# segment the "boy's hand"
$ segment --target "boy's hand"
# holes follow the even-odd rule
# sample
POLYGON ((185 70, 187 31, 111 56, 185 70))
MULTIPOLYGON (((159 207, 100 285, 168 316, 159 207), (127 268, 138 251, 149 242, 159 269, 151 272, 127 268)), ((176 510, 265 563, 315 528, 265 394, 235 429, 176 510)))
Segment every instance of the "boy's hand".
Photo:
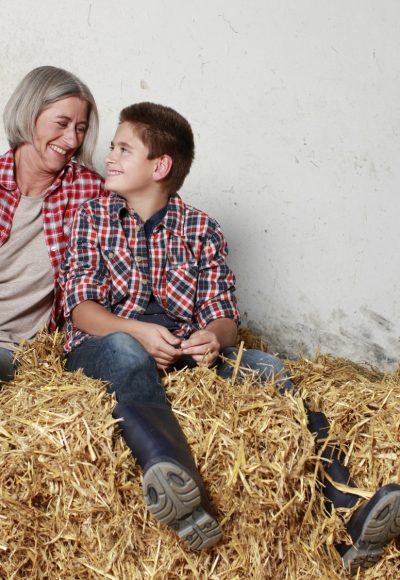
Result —
POLYGON ((176 337, 165 327, 151 323, 135 321, 135 325, 130 333, 135 338, 139 341, 148 353, 154 358, 159 369, 166 369, 179 359, 182 354, 180 346, 180 339, 176 337))
POLYGON ((193 359, 197 362, 199 366, 205 366, 209 367, 213 365, 219 355, 220 349, 220 344, 215 333, 209 330, 198 330, 193 333, 188 340, 183 341, 181 344, 182 354, 187 355, 191 355, 193 359))

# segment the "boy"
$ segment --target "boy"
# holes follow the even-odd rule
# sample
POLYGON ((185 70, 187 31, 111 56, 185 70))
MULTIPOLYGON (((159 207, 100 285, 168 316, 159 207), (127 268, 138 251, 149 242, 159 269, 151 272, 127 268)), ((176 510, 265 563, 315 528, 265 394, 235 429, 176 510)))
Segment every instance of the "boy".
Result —
MULTIPOLYGON (((65 298, 65 314, 68 321, 66 350, 68 370, 83 368, 87 375, 108 381, 117 398, 116 417, 121 419, 122 434, 144 471, 143 489, 148 509, 161 521, 173 528, 188 546, 197 549, 207 548, 220 540, 221 532, 183 434, 167 402, 157 370, 186 365, 216 365, 219 374, 225 378, 231 377, 232 366, 218 358, 221 352, 227 358, 234 359, 238 350, 234 348, 239 317, 234 294, 234 276, 226 264, 226 243, 218 224, 204 213, 183 203, 177 193, 190 169, 194 154, 193 134, 187 121, 172 109, 150 103, 140 103, 126 108, 121 112, 119 125, 106 160, 107 171, 106 188, 114 192, 109 198, 94 200, 83 205, 76 215, 64 266, 65 298)), ((382 550, 383 544, 400 531, 392 522, 400 508, 400 486, 386 486, 361 510, 357 510, 358 518, 354 547, 343 548, 343 554, 360 547, 382 510, 391 512, 377 547, 374 536, 374 553, 367 545, 362 565, 382 550)), ((255 371, 264 379, 279 374, 278 387, 281 392, 295 389, 279 360, 265 353, 250 350, 243 353, 241 365, 255 371)), ((327 445, 322 455, 330 462, 326 470, 334 482, 349 483, 349 477, 335 448, 327 445)), ((308 411, 310 428, 316 435, 319 445, 327 438, 328 427, 324 415, 308 411)), ((355 505, 355 496, 339 492, 327 481, 324 492, 336 507, 355 505)), ((350 566, 360 556, 358 552, 345 562, 350 566)))

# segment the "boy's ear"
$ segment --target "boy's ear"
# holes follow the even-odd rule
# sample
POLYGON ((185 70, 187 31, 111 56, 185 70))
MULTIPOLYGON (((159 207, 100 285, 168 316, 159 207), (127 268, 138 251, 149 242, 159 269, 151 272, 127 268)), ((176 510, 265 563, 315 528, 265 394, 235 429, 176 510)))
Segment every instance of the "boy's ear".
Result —
POLYGON ((153 175, 154 181, 159 181, 165 178, 170 173, 173 163, 173 159, 169 155, 165 154, 158 158, 156 166, 153 175))

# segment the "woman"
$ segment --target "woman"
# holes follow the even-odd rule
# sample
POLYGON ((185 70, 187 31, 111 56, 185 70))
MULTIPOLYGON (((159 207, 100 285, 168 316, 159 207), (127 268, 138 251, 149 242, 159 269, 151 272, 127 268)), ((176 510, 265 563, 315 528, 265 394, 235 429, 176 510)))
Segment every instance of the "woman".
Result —
POLYGON ((4 112, 4 125, 11 150, 0 157, 0 381, 12 380, 15 370, 14 352, 22 339, 31 340, 41 328, 47 325, 53 331, 61 321, 61 308, 58 276, 74 212, 81 203, 104 193, 103 180, 92 168, 92 157, 98 134, 98 115, 95 101, 87 86, 74 75, 62 69, 44 66, 33 70, 25 76, 9 99, 4 112))

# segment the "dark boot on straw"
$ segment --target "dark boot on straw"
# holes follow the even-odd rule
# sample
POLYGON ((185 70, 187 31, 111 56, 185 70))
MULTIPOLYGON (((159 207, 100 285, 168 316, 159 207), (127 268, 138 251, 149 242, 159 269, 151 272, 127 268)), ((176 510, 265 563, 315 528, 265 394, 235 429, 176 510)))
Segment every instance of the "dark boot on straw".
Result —
MULTIPOLYGON (((356 573, 359 568, 366 569, 375 564, 383 555, 384 547, 393 539, 400 536, 400 485, 394 484, 388 484, 379 489, 370 500, 366 502, 355 511, 346 525, 347 530, 353 542, 351 546, 345 544, 335 545, 343 560, 344 566, 352 573, 356 573)), ((338 486, 356 487, 347 469, 342 463, 340 451, 334 445, 326 444, 329 433, 329 425, 324 413, 308 411, 309 428, 316 438, 316 446, 318 450, 322 449, 321 457, 326 460, 323 465, 326 476, 323 481, 324 487, 324 493, 330 503, 336 508, 350 508, 356 505, 359 498, 355 495, 339 490, 338 486)))
POLYGON ((323 492, 328 501, 327 506, 328 510, 330 510, 332 503, 335 508, 350 508, 356 505, 359 498, 351 493, 346 493, 335 487, 335 483, 349 487, 357 488, 355 484, 352 480, 349 472, 343 463, 342 455, 337 446, 327 443, 329 435, 329 423, 324 413, 311 411, 307 408, 308 422, 308 427, 315 437, 316 443, 316 449, 321 453, 323 471, 327 477, 323 477, 323 492))
POLYGON ((174 529, 181 539, 192 549, 199 550, 211 547, 221 539, 222 533, 206 494, 203 482, 195 464, 185 437, 170 407, 165 404, 159 404, 134 402, 126 404, 117 404, 112 416, 123 420, 119 423, 123 437, 144 471, 143 487, 145 501, 149 510, 158 520, 174 529))
POLYGON ((345 566, 351 573, 355 573, 358 568, 367 568, 375 564, 383 556, 384 547, 393 539, 400 536, 400 485, 394 484, 388 484, 379 489, 370 500, 355 511, 346 527, 354 543, 351 547, 344 544, 336 546, 342 557, 345 566))

